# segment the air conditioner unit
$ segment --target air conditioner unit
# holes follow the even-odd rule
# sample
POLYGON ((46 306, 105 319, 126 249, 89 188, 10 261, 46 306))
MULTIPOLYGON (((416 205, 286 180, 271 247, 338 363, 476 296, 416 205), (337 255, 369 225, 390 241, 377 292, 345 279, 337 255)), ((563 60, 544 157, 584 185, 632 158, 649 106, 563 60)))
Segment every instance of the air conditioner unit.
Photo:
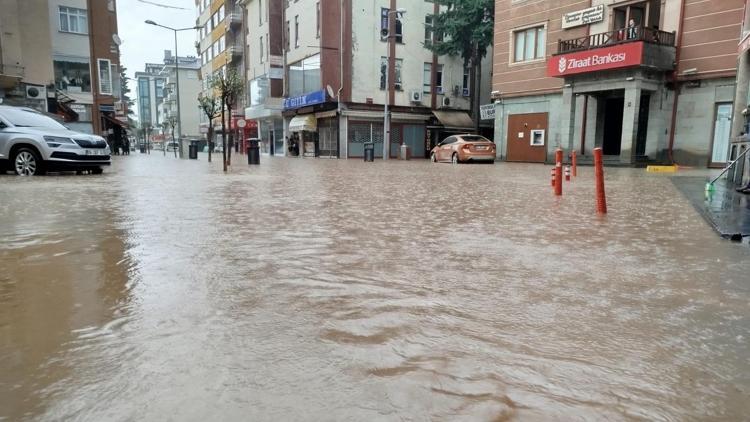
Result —
POLYGON ((45 86, 27 85, 26 88, 26 97, 30 99, 46 100, 47 96, 47 91, 45 86))
POLYGON ((450 106, 451 102, 449 97, 444 97, 442 100, 442 105, 443 107, 447 107, 450 106))
POLYGON ((411 91, 410 94, 410 101, 415 103, 419 103, 423 100, 423 95, 422 91, 417 90, 415 91, 411 91))

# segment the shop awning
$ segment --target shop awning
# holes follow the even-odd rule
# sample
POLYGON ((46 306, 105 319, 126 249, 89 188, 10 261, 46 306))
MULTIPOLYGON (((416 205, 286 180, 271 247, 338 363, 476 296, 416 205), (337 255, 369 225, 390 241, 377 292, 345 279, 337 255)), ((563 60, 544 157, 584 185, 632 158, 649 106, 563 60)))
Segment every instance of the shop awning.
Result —
POLYGON ((108 116, 109 115, 103 114, 102 115, 105 120, 106 120, 115 125, 119 126, 123 128, 127 128, 129 126, 127 122, 124 122, 116 118, 108 116))
POLYGON ((294 116, 291 120, 289 124, 289 131, 292 132, 309 131, 313 132, 317 131, 317 121, 314 115, 310 114, 311 115, 302 115, 294 116))
POLYGON ((446 128, 453 128, 470 129, 474 126, 471 118, 466 112, 460 111, 451 111, 435 110, 433 113, 440 123, 446 128))

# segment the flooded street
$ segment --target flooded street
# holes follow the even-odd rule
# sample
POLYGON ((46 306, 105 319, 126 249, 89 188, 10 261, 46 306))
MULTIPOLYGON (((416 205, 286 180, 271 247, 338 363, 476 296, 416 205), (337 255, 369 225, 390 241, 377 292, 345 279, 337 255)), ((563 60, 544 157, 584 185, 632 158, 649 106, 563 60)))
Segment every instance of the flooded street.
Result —
POLYGON ((262 166, 248 169, 244 156, 236 157, 231 174, 223 175, 220 164, 137 154, 117 159, 103 176, 54 176, 27 178, 0 175, 0 420, 177 420, 181 421, 380 420, 496 421, 501 420, 745 420, 750 412, 750 247, 722 240, 680 194, 668 177, 631 169, 607 169, 608 217, 595 216, 593 168, 582 168, 561 199, 552 196, 548 166, 515 164, 455 165, 423 162, 262 158, 262 166))

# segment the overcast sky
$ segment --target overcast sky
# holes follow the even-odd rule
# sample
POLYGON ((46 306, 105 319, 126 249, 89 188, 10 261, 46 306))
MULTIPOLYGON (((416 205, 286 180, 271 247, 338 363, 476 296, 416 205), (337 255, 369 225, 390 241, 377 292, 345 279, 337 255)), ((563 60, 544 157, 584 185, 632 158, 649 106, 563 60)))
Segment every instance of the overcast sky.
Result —
MULTIPOLYGON (((182 28, 195 26, 195 20, 197 16, 194 0, 148 0, 144 2, 137 0, 118 0, 117 5, 119 35, 123 41, 121 48, 121 64, 127 68, 127 76, 133 78, 136 71, 143 71, 145 63, 163 63, 164 50, 172 50, 174 55, 174 37, 173 32, 163 28, 145 24, 145 20, 150 19, 160 24, 174 28, 182 28), (148 2, 172 6, 177 8, 166 8, 153 5, 148 2)), ((196 56, 196 51, 194 45, 196 38, 196 32, 191 30, 178 33, 178 51, 181 56, 189 55, 196 56)), ((131 90, 131 97, 135 98, 136 87, 134 81, 129 81, 129 86, 131 90)))

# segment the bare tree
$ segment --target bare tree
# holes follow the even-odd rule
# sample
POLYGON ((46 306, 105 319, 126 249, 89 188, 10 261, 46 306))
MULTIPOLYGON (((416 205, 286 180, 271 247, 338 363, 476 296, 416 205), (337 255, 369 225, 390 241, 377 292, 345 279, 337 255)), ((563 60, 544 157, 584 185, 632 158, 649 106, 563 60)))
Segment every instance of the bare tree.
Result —
POLYGON ((208 162, 212 162, 212 150, 211 146, 213 138, 213 119, 220 115, 220 99, 216 97, 212 92, 210 95, 204 95, 201 93, 198 98, 199 107, 208 119, 209 124, 208 129, 208 162))
POLYGON ((212 80, 213 88, 218 91, 221 102, 222 139, 223 149, 224 171, 227 171, 227 166, 231 165, 231 149, 233 146, 233 137, 230 132, 229 145, 227 145, 227 127, 230 126, 225 118, 226 114, 231 120, 231 112, 234 105, 243 92, 244 84, 236 70, 232 69, 221 73, 212 80))
POLYGON ((169 130, 169 124, 167 120, 161 122, 161 126, 162 130, 161 130, 163 138, 162 142, 162 146, 163 154, 165 157, 167 146, 166 135, 169 130))
MULTIPOLYGON (((175 139, 175 129, 178 124, 177 116, 169 116, 164 123, 167 128, 171 131, 171 135, 175 158, 177 158, 177 150, 180 144, 174 145, 177 141, 175 139)), ((166 147, 165 150, 166 152, 166 147)))

